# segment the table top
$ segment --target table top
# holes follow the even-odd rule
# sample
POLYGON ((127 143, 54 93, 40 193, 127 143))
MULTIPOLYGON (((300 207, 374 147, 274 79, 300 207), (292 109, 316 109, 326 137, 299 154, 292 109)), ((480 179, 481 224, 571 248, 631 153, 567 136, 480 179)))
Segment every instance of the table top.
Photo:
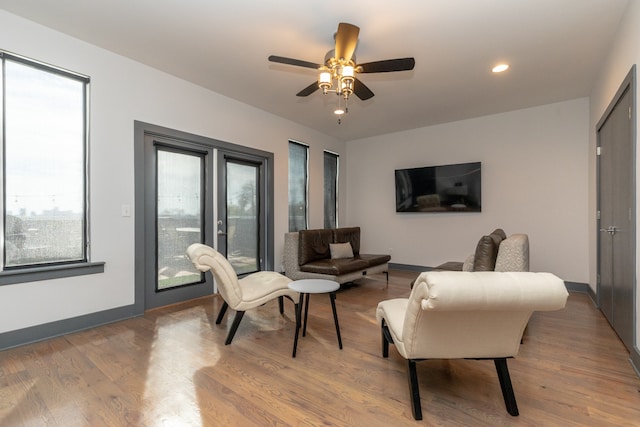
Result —
POLYGON ((305 279, 293 281, 287 285, 291 289, 301 293, 322 293, 333 292, 339 289, 340 287, 339 283, 331 280, 321 279, 305 279))

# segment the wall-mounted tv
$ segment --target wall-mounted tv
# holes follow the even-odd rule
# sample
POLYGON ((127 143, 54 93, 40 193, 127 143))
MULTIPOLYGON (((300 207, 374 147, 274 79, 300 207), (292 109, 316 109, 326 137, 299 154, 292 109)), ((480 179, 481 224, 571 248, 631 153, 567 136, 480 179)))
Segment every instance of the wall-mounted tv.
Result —
POLYGON ((396 212, 481 212, 481 162, 433 166, 395 170, 396 204, 396 212))

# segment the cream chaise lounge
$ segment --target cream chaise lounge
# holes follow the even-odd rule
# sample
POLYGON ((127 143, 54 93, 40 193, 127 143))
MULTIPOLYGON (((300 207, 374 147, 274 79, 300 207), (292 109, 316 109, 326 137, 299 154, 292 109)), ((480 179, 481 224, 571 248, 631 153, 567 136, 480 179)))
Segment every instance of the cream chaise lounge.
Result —
POLYGON ((421 274, 416 280, 409 297, 381 301, 377 307, 376 318, 382 329, 382 347, 383 357, 388 357, 388 343, 395 344, 398 353, 408 361, 408 371, 412 411, 415 419, 422 419, 416 362, 425 359, 490 359, 494 361, 507 410, 513 417, 519 414, 507 366, 507 359, 517 355, 523 332, 533 311, 561 310, 565 305, 568 294, 563 281, 551 273, 513 272, 467 272, 433 271, 421 274))
POLYGON ((279 308, 281 315, 283 311, 283 296, 289 299, 294 303, 297 323, 299 325, 298 312, 299 293, 287 287, 292 280, 279 273, 271 271, 261 271, 238 278, 235 271, 229 261, 221 254, 212 247, 198 243, 194 243, 187 248, 187 256, 196 268, 202 272, 210 271, 214 277, 218 290, 224 301, 215 323, 220 324, 228 308, 235 310, 236 314, 224 344, 229 345, 232 341, 234 336, 246 310, 258 307, 276 298, 279 300, 279 308))

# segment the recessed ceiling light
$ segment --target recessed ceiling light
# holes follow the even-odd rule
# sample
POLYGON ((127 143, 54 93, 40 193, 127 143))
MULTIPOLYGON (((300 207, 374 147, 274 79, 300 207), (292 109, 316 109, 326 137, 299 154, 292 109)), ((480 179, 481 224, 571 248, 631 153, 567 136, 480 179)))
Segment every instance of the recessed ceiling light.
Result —
POLYGON ((509 65, 507 64, 499 64, 492 68, 492 72, 496 73, 500 73, 506 71, 509 67, 509 65))

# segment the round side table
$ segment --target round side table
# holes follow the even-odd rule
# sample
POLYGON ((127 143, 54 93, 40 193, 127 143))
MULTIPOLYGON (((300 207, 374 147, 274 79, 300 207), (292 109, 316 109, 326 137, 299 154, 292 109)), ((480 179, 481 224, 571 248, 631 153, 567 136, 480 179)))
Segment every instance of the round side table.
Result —
POLYGON ((337 335, 339 348, 343 349, 335 303, 335 293, 340 287, 339 283, 330 280, 322 279, 304 279, 290 282, 288 287, 300 293, 300 297, 296 314, 296 330, 294 342, 292 358, 296 356, 298 338, 301 325, 302 311, 302 307, 304 302, 304 317, 303 336, 306 336, 306 329, 308 313, 309 299, 310 294, 329 293, 337 335))

